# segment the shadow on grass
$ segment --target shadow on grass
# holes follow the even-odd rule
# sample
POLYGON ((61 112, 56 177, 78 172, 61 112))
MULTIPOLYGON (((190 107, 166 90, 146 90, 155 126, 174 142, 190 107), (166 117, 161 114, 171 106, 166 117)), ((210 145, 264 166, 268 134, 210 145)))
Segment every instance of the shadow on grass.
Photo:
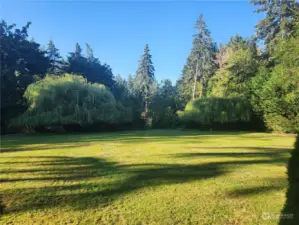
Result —
POLYGON ((247 196, 261 194, 268 192, 279 190, 281 190, 287 187, 287 185, 286 183, 282 183, 280 184, 274 184, 262 186, 247 188, 238 189, 231 193, 231 196, 247 196))
POLYGON ((299 162, 299 134, 298 132, 296 139, 295 145, 288 163, 288 189, 286 195, 286 201, 283 209, 281 213, 280 221, 279 225, 297 225, 299 220, 299 162))
POLYGON ((208 157, 213 157, 240 158, 263 157, 264 157, 276 159, 286 159, 282 162, 286 162, 287 158, 285 157, 288 157, 291 149, 284 148, 286 149, 277 148, 263 147, 220 147, 214 146, 216 147, 204 147, 200 148, 196 147, 196 148, 192 147, 192 149, 201 149, 202 151, 203 152, 198 152, 184 153, 176 154, 175 157, 182 158, 208 157), (221 150, 226 150, 224 149, 231 150, 238 150, 239 152, 229 152, 221 151, 221 150), (213 152, 207 152, 206 150, 210 151, 210 149, 214 150, 213 152), (216 150, 220 150, 220 151, 221 152, 215 152, 215 149, 216 150), (244 150, 244 152, 240 152, 240 151, 240 150, 244 150), (248 152, 248 150, 252 150, 252 152, 248 152))
MULTIPOLYGON (((223 149, 254 150, 250 152, 217 152, 189 153, 170 155, 177 158, 212 157, 231 158, 226 161, 195 164, 161 164, 157 163, 145 164, 133 164, 125 165, 102 158, 88 157, 42 156, 23 157, 8 155, 3 157, 7 161, 0 164, 11 166, 11 169, 2 170, 0 174, 6 175, 0 181, 4 184, 9 184, 11 188, 2 191, 4 201, 7 205, 6 213, 29 211, 62 206, 70 207, 77 210, 89 208, 100 208, 108 206, 112 202, 127 194, 134 193, 143 188, 154 188, 158 186, 183 183, 193 181, 214 178, 225 175, 243 165, 286 163, 288 151, 280 149, 255 147, 221 147, 206 147, 202 149, 223 149), (38 182, 41 187, 29 188, 13 188, 17 182, 38 182)), ((183 143, 199 143, 203 141, 210 140, 218 136, 228 138, 242 137, 247 132, 213 132, 160 130, 162 131, 143 131, 123 133, 93 134, 57 135, 9 136, 5 137, 1 147, 1 153, 7 153, 21 151, 48 150, 57 148, 64 149, 82 147, 97 143, 105 145, 106 141, 114 144, 118 142, 124 143, 169 142, 178 143, 183 136, 183 143)), ((262 193, 272 190, 277 190, 284 187, 274 184, 270 184, 266 187, 257 187, 233 191, 235 195, 241 196, 262 193)), ((257 138, 252 135, 252 139, 257 138)))
MULTIPOLYGON (((238 166, 253 164, 269 164, 286 162, 288 158, 279 154, 264 159, 260 159, 262 153, 245 155, 252 158, 230 161, 214 162, 191 165, 181 164, 161 164, 157 163, 143 164, 130 164, 126 165, 100 158, 85 157, 44 156, 22 157, 4 157, 13 163, 21 163, 22 167, 35 168, 22 170, 17 168, 2 171, 3 174, 13 175, 14 178, 1 179, 1 183, 9 183, 12 187, 17 182, 32 182, 46 181, 43 187, 33 188, 8 189, 2 192, 7 206, 6 213, 18 212, 36 210, 61 206, 66 206, 78 210, 89 208, 100 208, 108 206, 112 202, 127 194, 134 193, 138 190, 145 188, 153 188, 158 186, 183 183, 198 180, 214 178, 224 175, 238 168, 238 166)), ((270 190, 282 188, 278 185, 274 186, 269 185, 268 187, 253 189, 236 190, 234 195, 243 195, 253 193, 264 193, 270 190)), ((231 153, 215 153, 215 156, 226 156, 231 157, 231 153)), ((240 157, 240 154, 236 154, 235 157, 240 157)))
POLYGON ((8 182, 12 185, 16 182, 35 181, 62 181, 67 182, 61 186, 50 186, 38 188, 10 189, 4 192, 5 200, 19 203, 8 208, 6 212, 27 211, 63 205, 71 206, 76 209, 81 209, 91 207, 102 207, 117 199, 121 196, 142 188, 149 187, 154 187, 158 185, 180 183, 200 179, 205 179, 221 175, 226 172, 217 164, 184 165, 176 164, 145 164, 121 165, 98 158, 87 157, 83 158, 59 157, 34 157, 18 157, 17 160, 24 160, 23 165, 36 166, 39 168, 24 170, 17 169, 4 171, 2 172, 8 174, 21 173, 20 178, 2 179, 1 183, 8 182), (35 162, 24 162, 30 159, 35 162), (105 182, 105 178, 111 181, 105 182), (78 184, 72 184, 75 180, 78 184), (67 191, 67 195, 62 193, 67 191))
POLYGON ((285 154, 289 154, 290 149, 286 149, 268 148, 245 147, 223 147, 221 148, 217 147, 213 147, 209 148, 203 147, 202 150, 209 149, 217 150, 226 149, 234 149, 243 150, 241 149, 248 150, 255 150, 254 152, 206 152, 186 153, 176 154, 176 157, 183 157, 181 158, 188 157, 238 157, 252 157, 250 156, 259 157, 264 157, 262 156, 271 157, 281 157, 285 155, 285 154), (256 150, 263 150, 263 151, 256 152, 256 150))
POLYGON ((239 188, 234 190, 229 193, 230 197, 238 197, 256 195, 263 194, 268 192, 281 190, 286 188, 287 186, 287 180, 282 178, 277 178, 275 179, 267 179, 262 182, 264 183, 262 186, 246 187, 239 188))

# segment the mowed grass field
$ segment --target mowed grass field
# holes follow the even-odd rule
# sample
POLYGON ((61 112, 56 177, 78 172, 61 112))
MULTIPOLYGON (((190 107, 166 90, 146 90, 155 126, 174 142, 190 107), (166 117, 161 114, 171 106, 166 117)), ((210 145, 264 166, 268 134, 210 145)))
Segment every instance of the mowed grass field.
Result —
POLYGON ((61 135, 15 135, 2 137, 0 158, 1 180, 1 197, 6 209, 0 220, 0 224, 161 224, 184 224, 239 225, 277 224, 279 215, 284 204, 287 185, 286 165, 295 140, 295 136, 261 133, 227 132, 209 132, 174 130, 152 130, 109 133, 61 135))

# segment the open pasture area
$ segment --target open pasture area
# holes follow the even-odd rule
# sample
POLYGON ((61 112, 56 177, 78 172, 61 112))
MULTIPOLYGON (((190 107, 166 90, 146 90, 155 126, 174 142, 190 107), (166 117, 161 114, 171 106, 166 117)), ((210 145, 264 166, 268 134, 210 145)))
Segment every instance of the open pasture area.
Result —
POLYGON ((233 132, 206 132, 187 130, 150 130, 141 131, 62 135, 14 135, 2 137, 0 160, 1 197, 6 210, 0 219, 0 224, 199 224, 239 225, 276 224, 284 204, 287 185, 286 165, 295 140, 294 136, 263 133, 233 132))

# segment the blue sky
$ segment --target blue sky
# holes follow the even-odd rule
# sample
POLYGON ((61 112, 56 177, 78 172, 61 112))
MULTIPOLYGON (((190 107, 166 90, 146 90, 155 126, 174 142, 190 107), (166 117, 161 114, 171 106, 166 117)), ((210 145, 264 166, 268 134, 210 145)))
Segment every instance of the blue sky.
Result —
POLYGON ((146 43, 149 44, 156 72, 156 77, 158 81, 168 78, 175 82, 180 75, 192 44, 192 36, 195 31, 193 27, 197 18, 202 12, 214 40, 218 43, 226 43, 231 35, 238 33, 243 36, 248 37, 254 34, 254 25, 261 19, 261 15, 253 13, 254 7, 246 1, 126 1, 102 1, 98 0, 80 1, 45 1, 41 0, 29 1, 10 1, 0 3, 1 17, 6 20, 9 24, 14 23, 18 26, 22 26, 28 21, 32 22, 29 34, 43 46, 47 45, 49 39, 53 39, 56 47, 60 49, 61 55, 65 56, 68 52, 73 51, 77 41, 84 49, 86 41, 92 46, 95 56, 112 67, 113 73, 126 78, 129 73, 134 74, 137 68, 140 57, 146 43))

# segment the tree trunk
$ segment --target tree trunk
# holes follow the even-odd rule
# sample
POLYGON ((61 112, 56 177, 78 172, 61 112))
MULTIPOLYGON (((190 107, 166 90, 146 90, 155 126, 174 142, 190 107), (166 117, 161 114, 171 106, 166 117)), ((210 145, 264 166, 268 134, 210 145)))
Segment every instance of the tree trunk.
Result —
POLYGON ((204 84, 205 80, 204 73, 203 69, 204 71, 203 65, 204 67, 205 58, 204 54, 202 58, 201 71, 201 87, 200 94, 200 98, 202 98, 203 94, 204 84))
POLYGON ((203 95, 204 82, 204 78, 202 75, 201 84, 200 97, 201 99, 203 95))
POLYGON ((147 118, 148 106, 147 100, 145 100, 145 107, 144 112, 144 116, 145 122, 147 118))
POLYGON ((198 59, 197 61, 196 68, 196 72, 194 78, 194 83, 192 96, 192 100, 196 99, 195 98, 196 85, 198 73, 198 59))

